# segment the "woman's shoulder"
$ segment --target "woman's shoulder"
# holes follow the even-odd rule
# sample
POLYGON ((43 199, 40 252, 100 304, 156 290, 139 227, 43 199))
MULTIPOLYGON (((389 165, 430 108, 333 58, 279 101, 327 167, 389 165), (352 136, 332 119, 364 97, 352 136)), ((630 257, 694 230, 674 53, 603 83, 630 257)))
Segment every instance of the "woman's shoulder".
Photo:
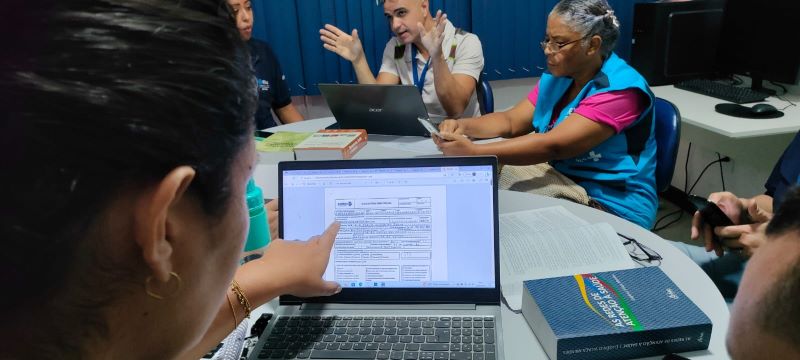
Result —
POLYGON ((575 112, 588 118, 612 126, 617 133, 622 131, 635 122, 647 108, 648 101, 648 97, 640 88, 626 88, 628 89, 616 90, 595 94, 584 99, 580 102, 575 112))
POLYGON ((648 98, 647 94, 641 89, 636 87, 627 88, 597 93, 589 96, 580 102, 583 104, 599 105, 614 104, 635 107, 643 105, 645 104, 648 98))
POLYGON ((274 52, 267 42, 255 38, 251 38, 251 39, 247 41, 248 46, 253 54, 257 54, 260 57, 264 57, 275 58, 276 56, 274 52))

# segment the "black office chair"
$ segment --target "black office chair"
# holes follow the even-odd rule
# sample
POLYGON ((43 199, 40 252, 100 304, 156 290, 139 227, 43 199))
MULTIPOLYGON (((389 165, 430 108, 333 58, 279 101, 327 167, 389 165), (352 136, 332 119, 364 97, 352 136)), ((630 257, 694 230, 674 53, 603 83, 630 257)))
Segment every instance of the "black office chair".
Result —
POLYGON ((478 81, 477 86, 477 97, 479 105, 480 113, 483 115, 488 114, 494 112, 494 103, 493 92, 490 83, 481 75, 478 81))
POLYGON ((657 148, 656 184, 658 192, 664 192, 670 185, 674 172, 679 144, 681 125, 681 117, 678 108, 671 102, 657 97, 654 105, 655 117, 655 136, 657 148))

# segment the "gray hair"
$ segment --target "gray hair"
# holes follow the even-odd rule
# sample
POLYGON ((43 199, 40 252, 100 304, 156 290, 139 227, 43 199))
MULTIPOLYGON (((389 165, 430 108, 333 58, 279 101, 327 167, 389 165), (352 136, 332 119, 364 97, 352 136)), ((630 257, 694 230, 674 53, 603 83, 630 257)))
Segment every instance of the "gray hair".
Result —
POLYGON ((604 59, 608 57, 614 48, 619 37, 620 33, 620 24, 613 10, 606 0, 561 0, 553 9, 550 14, 558 15, 569 26, 574 30, 580 33, 585 37, 590 37, 596 35, 600 36, 602 40, 600 51, 604 59))

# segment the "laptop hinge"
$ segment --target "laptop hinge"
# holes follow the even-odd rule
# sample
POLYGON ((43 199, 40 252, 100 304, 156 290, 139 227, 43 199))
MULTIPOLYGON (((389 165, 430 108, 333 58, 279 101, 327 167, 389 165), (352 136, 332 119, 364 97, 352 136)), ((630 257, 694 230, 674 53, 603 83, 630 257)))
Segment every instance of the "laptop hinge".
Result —
POLYGON ((476 310, 476 304, 345 304, 331 303, 327 304, 309 303, 305 303, 300 306, 300 310, 413 310, 476 310))

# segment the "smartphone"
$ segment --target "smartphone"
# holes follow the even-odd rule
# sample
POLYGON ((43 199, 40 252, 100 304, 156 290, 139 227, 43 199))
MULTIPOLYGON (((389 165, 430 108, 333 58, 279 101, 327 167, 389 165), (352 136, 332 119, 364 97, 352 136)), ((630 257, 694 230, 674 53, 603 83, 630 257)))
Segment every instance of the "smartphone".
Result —
POLYGON ((439 136, 439 132, 436 126, 431 123, 429 119, 420 117, 419 116, 418 120, 428 132, 430 136, 434 135, 439 136))
POLYGON ((721 226, 727 226, 734 225, 733 221, 714 203, 702 197, 694 195, 689 195, 689 200, 693 205, 697 211, 699 211, 704 222, 714 227, 721 226))
MULTIPOLYGON (((699 212, 703 221, 707 224, 713 227, 734 225, 733 221, 714 203, 702 197, 694 195, 689 195, 689 200, 695 209, 695 210, 699 212)), ((718 243, 720 241, 717 235, 713 234, 713 241, 718 243)))

